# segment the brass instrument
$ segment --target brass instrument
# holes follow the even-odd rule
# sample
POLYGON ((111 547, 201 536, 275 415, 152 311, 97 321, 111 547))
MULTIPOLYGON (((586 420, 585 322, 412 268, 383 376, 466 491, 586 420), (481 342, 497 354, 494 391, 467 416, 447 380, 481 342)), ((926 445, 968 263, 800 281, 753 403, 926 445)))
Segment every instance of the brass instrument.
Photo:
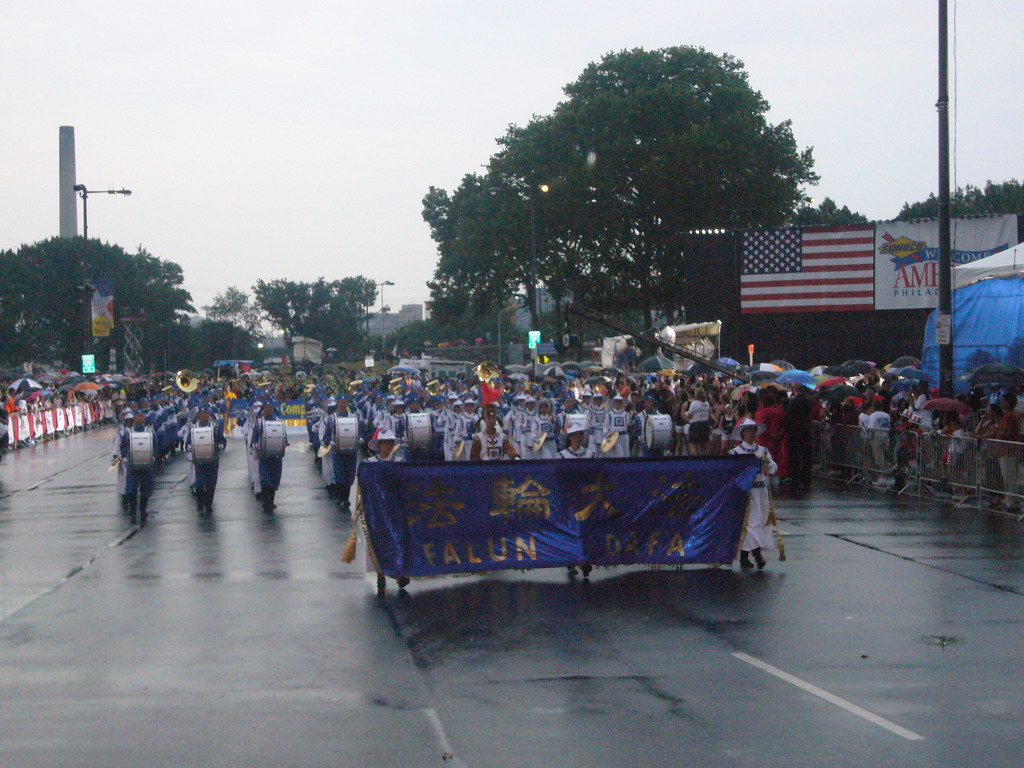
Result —
POLYGON ((435 397, 439 395, 442 391, 443 386, 439 380, 432 380, 425 385, 425 389, 430 395, 435 397))
POLYGON ((404 379, 400 378, 396 378, 391 381, 388 386, 390 393, 396 397, 402 394, 405 384, 404 379))
POLYGON ((498 377, 500 372, 498 366, 494 363, 490 361, 483 361, 475 369, 476 376, 482 381, 490 381, 498 377))
POLYGON ((196 390, 199 385, 198 377, 190 370, 186 369, 182 369, 177 372, 175 379, 176 386, 183 392, 190 393, 196 390))
POLYGON ((363 379, 358 379, 350 382, 347 387, 349 394, 355 394, 359 389, 363 383, 363 379))

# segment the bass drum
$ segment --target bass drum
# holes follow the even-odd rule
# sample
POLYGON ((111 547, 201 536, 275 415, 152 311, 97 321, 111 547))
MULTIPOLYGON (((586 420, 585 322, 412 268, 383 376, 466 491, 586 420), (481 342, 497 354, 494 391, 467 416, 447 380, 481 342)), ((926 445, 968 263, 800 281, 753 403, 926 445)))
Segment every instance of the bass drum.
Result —
POLYGON ((195 426, 191 428, 192 458, 193 463, 200 464, 205 464, 213 462, 216 457, 215 436, 215 428, 211 426, 205 427, 195 426))
POLYGON ((334 444, 337 451, 342 452, 351 452, 357 450, 359 435, 359 427, 357 418, 348 416, 342 416, 334 415, 334 444))
POLYGON ((148 430, 141 432, 132 431, 130 434, 128 464, 133 467, 143 468, 150 467, 155 463, 154 440, 154 433, 148 430))
POLYGON ((648 450, 662 450, 672 446, 674 439, 674 431, 671 416, 664 414, 648 415, 645 421, 643 440, 648 450))
POLYGON ((261 457, 268 458, 280 458, 284 456, 286 444, 286 427, 282 421, 265 421, 263 425, 258 447, 258 452, 261 457))
POLYGON ((415 448, 430 448, 432 437, 432 427, 430 414, 426 413, 414 413, 407 415, 406 430, 406 438, 409 445, 415 448))

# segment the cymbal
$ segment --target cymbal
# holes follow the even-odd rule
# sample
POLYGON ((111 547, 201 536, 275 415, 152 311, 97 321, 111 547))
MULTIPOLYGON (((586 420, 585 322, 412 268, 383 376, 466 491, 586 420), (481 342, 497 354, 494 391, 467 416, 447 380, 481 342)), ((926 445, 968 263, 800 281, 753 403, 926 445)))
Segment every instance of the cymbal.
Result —
POLYGON ((619 437, 619 431, 614 431, 607 434, 602 441, 600 446, 603 453, 607 453, 617 444, 619 437))
POLYGON ((540 450, 544 444, 547 437, 547 433, 543 431, 533 444, 532 449, 535 452, 540 450))

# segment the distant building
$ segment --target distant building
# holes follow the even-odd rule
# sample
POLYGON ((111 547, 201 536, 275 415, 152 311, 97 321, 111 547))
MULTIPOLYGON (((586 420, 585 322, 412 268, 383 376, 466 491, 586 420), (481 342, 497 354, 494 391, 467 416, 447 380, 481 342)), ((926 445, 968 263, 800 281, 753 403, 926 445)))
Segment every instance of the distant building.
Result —
MULTIPOLYGON (((550 293, 545 288, 538 288, 538 292, 540 307, 540 314, 543 315, 551 313, 555 311, 555 303, 550 293)), ((516 311, 515 322, 516 327, 522 330, 530 330, 532 326, 531 316, 529 310, 524 306, 519 306, 516 311)))
POLYGON ((401 306, 400 310, 395 313, 376 314, 371 317, 368 324, 370 335, 387 335, 402 327, 416 321, 420 321, 425 319, 424 305, 420 304, 407 304, 401 306))

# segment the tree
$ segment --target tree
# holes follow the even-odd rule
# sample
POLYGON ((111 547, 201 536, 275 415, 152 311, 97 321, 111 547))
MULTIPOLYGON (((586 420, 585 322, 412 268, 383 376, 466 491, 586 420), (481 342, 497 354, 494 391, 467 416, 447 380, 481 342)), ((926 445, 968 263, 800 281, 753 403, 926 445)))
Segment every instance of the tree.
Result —
POLYGON ((534 118, 526 127, 510 126, 484 177, 468 176, 454 195, 432 188, 424 201, 424 216, 438 245, 439 261, 431 287, 436 314, 446 317, 467 308, 486 309, 496 296, 505 298, 539 280, 559 305, 570 296, 610 311, 642 312, 646 326, 656 314, 678 317, 689 294, 701 288, 687 283, 686 233, 697 229, 779 225, 788 220, 803 197, 801 186, 816 181, 811 150, 798 150, 788 121, 772 124, 765 118, 770 105, 750 87, 742 63, 728 55, 718 56, 699 48, 677 47, 653 51, 637 49, 607 55, 565 88, 566 99, 548 116, 534 118), (504 191, 489 198, 492 188, 504 191))
POLYGON ((305 336, 317 339, 327 346, 334 346, 344 355, 352 353, 363 336, 361 321, 367 317, 367 308, 375 302, 377 291, 375 281, 361 276, 327 282, 322 276, 313 282, 299 282, 283 279, 268 281, 259 280, 253 288, 257 304, 275 326, 282 330, 289 349, 293 336, 305 336))
POLYGON ((851 211, 846 205, 840 209, 831 198, 826 197, 817 208, 807 205, 800 207, 795 213, 792 219, 793 224, 801 226, 820 226, 864 223, 868 222, 867 216, 851 211))
POLYGON ((244 291, 231 285, 222 293, 216 295, 210 305, 203 307, 208 319, 215 321, 226 321, 253 336, 259 334, 263 318, 261 310, 255 301, 244 291))
MULTIPOLYGON (((187 318, 187 314, 194 311, 190 295, 183 287, 183 274, 180 265, 154 257, 141 247, 131 255, 118 246, 90 239, 56 237, 0 253, 0 273, 5 277, 0 283, 0 331, 4 339, 2 355, 9 362, 18 362, 38 357, 59 359, 72 364, 85 349, 95 352, 101 361, 111 347, 120 347, 123 341, 123 326, 119 321, 120 313, 126 306, 147 317, 144 333, 150 339, 165 339, 168 327, 187 318), (88 331, 89 303, 92 292, 87 283, 94 278, 114 279, 115 323, 111 337, 93 340, 88 331)), ((144 363, 149 364, 161 359, 162 345, 144 343, 144 363)))
MULTIPOLYGON (((951 196, 950 207, 952 216, 959 217, 1020 213, 1024 212, 1024 185, 1015 179, 1000 183, 986 182, 984 189, 969 185, 958 188, 951 196)), ((925 200, 913 203, 905 203, 897 218, 899 220, 934 218, 938 216, 938 200, 934 193, 925 200)))

